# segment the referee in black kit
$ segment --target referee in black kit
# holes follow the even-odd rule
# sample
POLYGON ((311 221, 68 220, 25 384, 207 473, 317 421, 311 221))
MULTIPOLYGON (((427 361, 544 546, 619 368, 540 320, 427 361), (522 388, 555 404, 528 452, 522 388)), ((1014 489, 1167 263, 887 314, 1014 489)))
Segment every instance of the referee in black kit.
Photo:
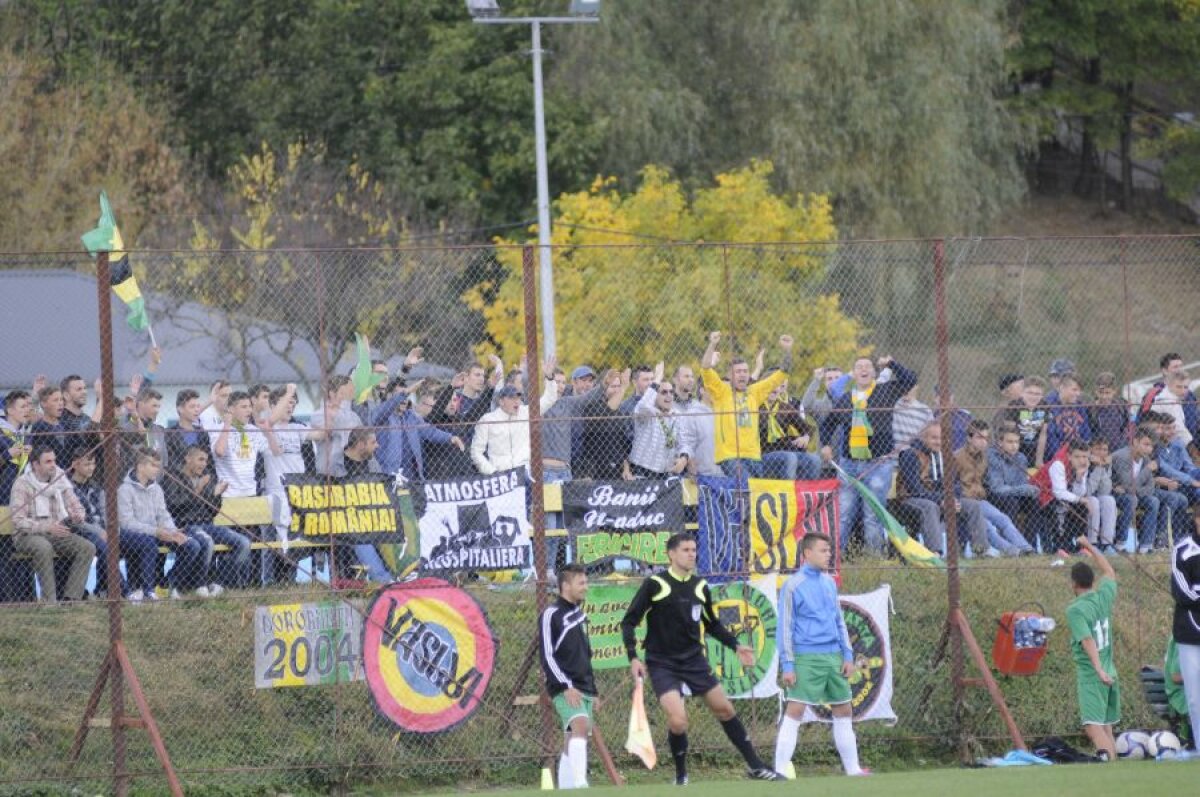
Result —
POLYGON ((728 737, 747 762, 749 778, 762 780, 786 780, 783 776, 766 766, 756 753, 745 728, 707 661, 699 627, 703 621, 705 632, 736 652, 743 666, 750 666, 754 661, 752 648, 740 644, 715 616, 710 591, 705 580, 694 575, 698 544, 689 533, 675 533, 667 541, 668 569, 662 573, 648 577, 640 587, 622 621, 623 638, 634 678, 641 678, 648 672, 652 687, 667 717, 669 746, 676 768, 676 785, 686 785, 688 781, 686 762, 688 722, 684 699, 688 695, 702 696, 728 737), (644 664, 638 656, 635 632, 643 617, 648 615, 644 664))

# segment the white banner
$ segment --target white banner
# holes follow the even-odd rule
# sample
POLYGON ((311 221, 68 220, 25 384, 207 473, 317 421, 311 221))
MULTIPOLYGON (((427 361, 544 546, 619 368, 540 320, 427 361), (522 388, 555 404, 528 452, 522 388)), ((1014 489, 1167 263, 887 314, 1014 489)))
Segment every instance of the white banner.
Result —
POLYGON ((778 676, 778 654, 776 648, 777 608, 777 581, 774 574, 752 577, 749 582, 732 582, 715 586, 711 585, 717 615, 738 640, 754 649, 755 663, 749 668, 741 667, 734 654, 719 646, 708 645, 709 657, 729 697, 736 699, 774 697, 779 693, 778 676))
MULTIPOLYGON (((893 660, 890 642, 890 612, 891 604, 890 585, 885 584, 872 592, 860 595, 841 595, 840 600, 851 643, 858 672, 850 681, 854 721, 881 720, 894 724, 898 719, 891 705, 893 690, 893 660)), ((819 706, 815 712, 810 708, 805 711, 802 722, 830 721, 831 716, 827 708, 819 706)))
POLYGON ((425 499, 424 512, 419 519, 421 560, 420 569, 423 573, 463 570, 477 571, 523 569, 530 567, 532 550, 527 517, 525 475, 524 469, 515 469, 486 476, 476 476, 444 481, 431 481, 413 485, 413 489, 421 489, 425 499))

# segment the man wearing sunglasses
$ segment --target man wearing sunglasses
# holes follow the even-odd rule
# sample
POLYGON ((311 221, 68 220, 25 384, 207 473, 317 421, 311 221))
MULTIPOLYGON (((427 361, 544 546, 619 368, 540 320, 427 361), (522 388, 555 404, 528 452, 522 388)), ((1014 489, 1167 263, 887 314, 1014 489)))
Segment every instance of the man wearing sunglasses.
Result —
POLYGON ((664 380, 664 364, 659 361, 654 372, 654 380, 639 400, 634 410, 634 438, 629 460, 631 472, 635 478, 665 479, 669 476, 682 474, 686 470, 695 448, 691 425, 680 422, 680 415, 674 406, 675 388, 672 382, 664 380))

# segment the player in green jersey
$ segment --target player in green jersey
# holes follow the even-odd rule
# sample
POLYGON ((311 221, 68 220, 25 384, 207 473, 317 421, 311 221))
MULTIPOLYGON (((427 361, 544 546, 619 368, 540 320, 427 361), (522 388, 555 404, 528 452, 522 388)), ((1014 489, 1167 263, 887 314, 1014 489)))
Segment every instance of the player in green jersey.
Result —
POLYGON ((1111 761, 1116 759, 1113 725, 1120 719, 1120 691, 1113 659, 1112 610, 1117 593, 1116 574, 1108 560, 1082 535, 1078 540, 1080 550, 1090 555, 1100 573, 1098 582, 1092 566, 1080 561, 1071 568, 1072 587, 1076 597, 1068 606, 1066 614, 1071 636, 1072 654, 1076 664, 1078 697, 1082 724, 1101 758, 1111 761))

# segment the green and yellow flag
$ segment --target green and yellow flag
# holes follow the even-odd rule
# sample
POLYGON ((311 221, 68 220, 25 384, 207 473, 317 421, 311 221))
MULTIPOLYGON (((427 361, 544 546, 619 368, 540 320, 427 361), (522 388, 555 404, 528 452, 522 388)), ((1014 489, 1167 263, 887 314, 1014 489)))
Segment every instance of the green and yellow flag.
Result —
POLYGON ((351 374, 351 378, 355 391, 355 401, 359 403, 367 401, 373 389, 387 379, 386 375, 373 372, 369 348, 369 343, 366 337, 360 333, 356 333, 357 362, 351 374))
POLYGON ((93 259, 101 252, 109 252, 110 284, 116 294, 128 307, 126 321, 130 328, 136 331, 145 331, 149 325, 143 298, 133 273, 128 254, 124 249, 123 240, 105 191, 100 192, 100 216, 96 228, 83 235, 81 240, 93 259))
POLYGON ((907 562, 915 566, 944 569, 946 565, 942 558, 911 537, 904 526, 882 505, 868 487, 835 465, 840 475, 853 486, 884 528, 891 543, 907 562))

